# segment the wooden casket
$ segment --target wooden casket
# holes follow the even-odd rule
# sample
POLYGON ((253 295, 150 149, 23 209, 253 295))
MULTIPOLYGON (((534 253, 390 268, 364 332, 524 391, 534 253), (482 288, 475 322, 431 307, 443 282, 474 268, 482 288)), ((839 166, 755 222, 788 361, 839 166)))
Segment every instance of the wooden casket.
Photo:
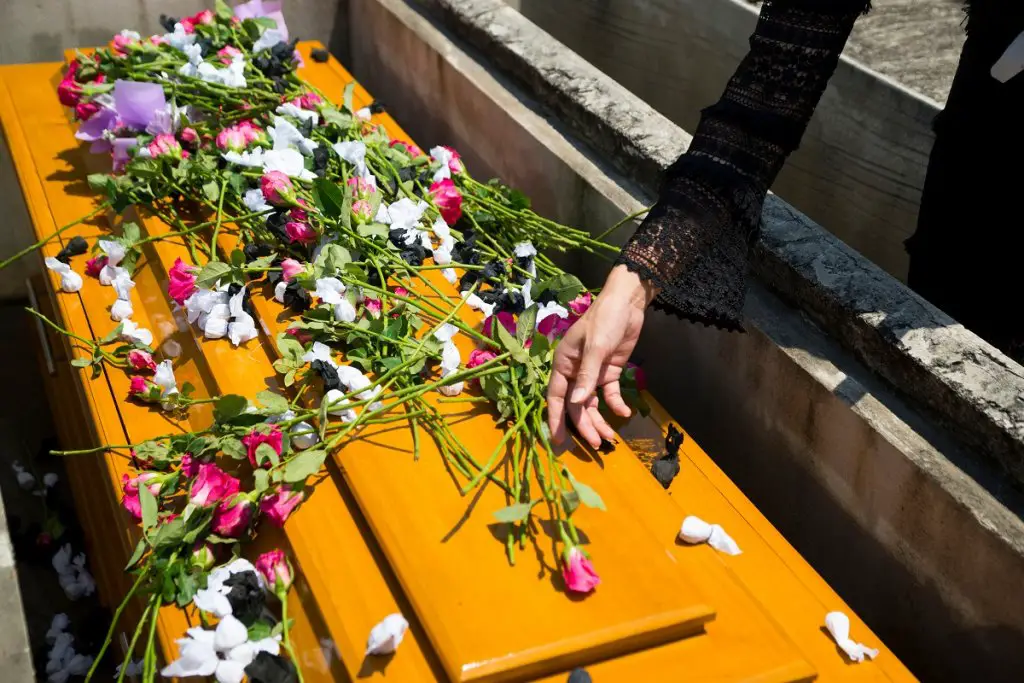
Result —
MULTIPOLYGON (((620 425, 621 440, 613 452, 588 455, 579 449, 565 454, 577 476, 601 492, 607 510, 580 509, 576 518, 603 579, 597 590, 582 600, 560 591, 542 552, 526 547, 511 567, 491 514, 508 503, 494 486, 463 498, 429 442, 414 460, 407 426, 377 427, 363 439, 331 455, 305 502, 281 529, 264 524, 252 554, 275 546, 286 550, 300 576, 291 589, 292 640, 305 680, 477 681, 564 680, 574 667, 585 667, 594 681, 700 681, 913 680, 911 675, 689 437, 683 442, 681 471, 667 492, 656 482, 638 455, 660 453, 670 419, 651 398, 652 415, 620 425), (729 557, 705 545, 687 545, 676 540, 681 520, 691 514, 723 526, 743 550, 729 557), (852 638, 882 650, 874 661, 850 663, 824 628, 824 616, 835 609, 851 615, 852 638), (367 633, 384 617, 400 611, 411 624, 405 640, 392 657, 365 656, 367 633)), ((36 235, 45 237, 98 204, 86 183, 88 173, 103 170, 75 138, 73 125, 54 94, 62 65, 49 63, 0 67, 0 119, 36 235)), ((279 305, 254 292, 262 336, 235 350, 223 340, 204 341, 166 298, 169 267, 187 248, 170 240, 146 244, 132 295, 136 321, 156 334, 153 347, 174 360, 175 376, 194 385, 197 396, 252 395, 265 389, 285 390, 272 365, 278 354, 271 340, 289 324, 279 305)), ((83 451, 105 444, 131 444, 179 429, 200 430, 213 419, 210 405, 194 406, 182 425, 147 407, 127 401, 129 377, 108 367, 95 376, 68 363, 76 355, 65 337, 40 323, 40 362, 63 448, 83 451)), ((67 456, 67 465, 101 598, 113 611, 132 584, 124 570, 140 532, 121 507, 122 476, 130 464, 122 451, 67 456)), ((86 339, 100 338, 111 330, 108 294, 88 285, 75 294, 61 293, 57 277, 49 272, 35 281, 37 306, 47 317, 86 339)), ((445 411, 463 441, 489 453, 501 435, 492 417, 472 404, 451 404, 445 411)), ((315 42, 299 44, 306 61, 299 74, 324 92, 339 97, 352 78, 335 59, 320 64, 309 58, 315 42)), ((195 620, 193 611, 164 605, 156 628, 161 662, 177 657, 176 641, 195 620)), ((41 256, 53 256, 72 233, 91 240, 108 232, 113 216, 100 215, 43 247, 41 256)), ((130 604, 117 631, 131 633, 143 607, 130 604)), ((139 220, 144 235, 159 236, 172 229, 152 218, 139 220)), ((407 138, 387 114, 373 116, 395 138, 407 138)), ((355 85, 356 107, 370 103, 370 95, 355 85)))

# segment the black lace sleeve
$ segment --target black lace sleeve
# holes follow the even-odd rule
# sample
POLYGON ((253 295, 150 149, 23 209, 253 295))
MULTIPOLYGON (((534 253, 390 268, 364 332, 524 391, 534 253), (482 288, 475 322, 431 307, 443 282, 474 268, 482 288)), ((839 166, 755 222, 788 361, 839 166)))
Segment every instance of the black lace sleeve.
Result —
POLYGON ((625 248, 618 261, 661 290, 653 304, 688 319, 728 329, 742 329, 740 323, 744 296, 748 253, 759 234, 761 211, 765 196, 789 153, 795 150, 836 65, 856 18, 869 9, 869 0, 769 0, 764 3, 749 50, 718 103, 704 110, 691 147, 667 170, 659 200, 625 248))

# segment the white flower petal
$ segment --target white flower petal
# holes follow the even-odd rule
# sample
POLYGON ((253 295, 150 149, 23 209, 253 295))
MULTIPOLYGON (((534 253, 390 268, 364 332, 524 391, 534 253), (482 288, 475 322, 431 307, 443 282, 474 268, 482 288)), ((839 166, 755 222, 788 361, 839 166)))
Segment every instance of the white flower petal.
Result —
POLYGON ((280 303, 284 304, 284 296, 288 283, 282 279, 277 282, 274 289, 274 299, 280 303))
POLYGON ((356 317, 356 311, 352 303, 346 298, 344 298, 334 306, 334 316, 336 320, 343 322, 354 322, 356 317))
POLYGON ((334 305, 341 303, 346 288, 340 280, 332 277, 322 278, 316 280, 316 288, 314 294, 324 303, 334 305))
POLYGON ((244 624, 232 615, 229 614, 222 618, 215 628, 214 635, 214 648, 219 652, 226 652, 248 640, 247 629, 244 624))
POLYGON ((407 621, 399 612, 386 617, 372 629, 368 639, 366 655, 383 655, 393 653, 401 643, 408 626, 407 621))
POLYGON ((240 662, 229 660, 225 660, 218 663, 215 673, 215 678, 218 683, 242 683, 245 676, 245 665, 240 662))
POLYGON ((134 312, 131 301, 127 299, 118 298, 111 307, 110 312, 111 319, 115 321, 120 322, 132 316, 134 312))
POLYGON ((307 422, 303 421, 294 425, 290 428, 291 442, 292 447, 301 450, 305 450, 315 445, 319 442, 319 437, 315 428, 307 422))

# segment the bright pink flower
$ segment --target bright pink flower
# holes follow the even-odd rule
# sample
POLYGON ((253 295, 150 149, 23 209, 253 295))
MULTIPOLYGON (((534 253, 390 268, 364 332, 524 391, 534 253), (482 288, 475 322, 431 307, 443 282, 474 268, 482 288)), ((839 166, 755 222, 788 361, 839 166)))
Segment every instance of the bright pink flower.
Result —
POLYGON ((398 140, 392 140, 389 145, 389 146, 405 153, 414 159, 424 155, 423 151, 417 146, 409 142, 398 140))
POLYGON ((180 468, 182 475, 190 479, 193 478, 198 474, 200 467, 203 463, 195 458, 191 453, 187 452, 182 455, 180 462, 180 468))
POLYGON ((582 316, 589 308, 593 302, 593 298, 590 292, 586 292, 578 296, 568 303, 568 307, 572 315, 578 318, 582 316))
POLYGON ((237 538, 242 535, 249 525, 253 517, 254 505, 249 499, 241 495, 232 500, 224 500, 215 509, 212 522, 212 531, 219 536, 226 538, 237 538))
POLYGON ((166 44, 169 42, 163 35, 154 35, 147 38, 148 42, 155 46, 166 44))
POLYGON ((316 110, 323 102, 322 98, 317 93, 309 92, 302 95, 298 100, 298 106, 304 109, 311 110, 316 110))
MULTIPOLYGON (((280 427, 273 425, 267 433, 262 433, 254 429, 247 435, 241 439, 242 444, 246 447, 248 459, 253 467, 257 467, 256 451, 259 445, 265 443, 269 445, 280 457, 282 450, 282 433, 280 427)), ((262 464, 264 468, 270 468, 272 463, 266 462, 262 464)))
POLYGON ((94 277, 98 277, 102 269, 108 263, 108 257, 104 255, 97 256, 90 259, 86 262, 85 271, 86 275, 94 277))
POLYGON ((217 53, 219 60, 224 64, 228 65, 232 63, 234 56, 242 54, 240 50, 231 45, 227 45, 219 50, 217 53))
POLYGON ((193 268, 185 264, 179 256, 169 271, 168 294, 174 301, 180 305, 184 305, 185 300, 196 291, 196 282, 197 276, 192 272, 193 268))
POLYGON ((375 186, 362 177, 352 177, 346 182, 351 189, 356 199, 368 199, 370 195, 376 192, 375 186))
POLYGON ((223 151, 229 151, 240 152, 244 151, 248 143, 245 133, 239 126, 234 125, 223 129, 217 134, 215 141, 217 147, 223 151))
POLYGON ((142 396, 147 395, 152 384, 145 379, 144 377, 136 375, 131 378, 129 390, 130 395, 142 396))
POLYGON ((278 549, 260 555, 254 565, 265 580, 268 586, 277 595, 282 595, 290 588, 294 580, 292 568, 284 552, 278 549))
POLYGON ((75 78, 81 66, 77 59, 69 62, 67 69, 63 78, 57 89, 60 102, 67 107, 73 107, 78 104, 81 97, 81 87, 75 78))
POLYGON ((190 501, 196 505, 205 507, 216 504, 237 494, 240 490, 240 482, 237 478, 230 476, 213 463, 204 463, 199 466, 199 470, 192 484, 190 492, 190 501))
POLYGON ((448 163, 449 170, 454 174, 460 173, 465 169, 461 161, 461 156, 454 148, 447 146, 442 146, 452 155, 448 163))
MULTIPOLYGON (((133 478, 126 474, 122 474, 122 484, 123 494, 122 504, 125 508, 133 517, 137 521, 141 521, 142 517, 141 508, 141 503, 139 497, 139 485, 158 477, 157 473, 149 472, 143 472, 133 478)), ((159 480, 154 483, 146 486, 154 496, 159 494, 161 483, 159 480)))
POLYGON ((365 297, 363 303, 364 306, 369 313, 375 317, 381 313, 382 307, 382 302, 380 299, 371 297, 365 297))
POLYGON ((156 136, 150 144, 146 147, 153 158, 165 157, 177 159, 183 158, 183 150, 180 144, 174 136, 170 134, 163 133, 156 136))
POLYGON ((269 138, 264 130, 250 120, 244 120, 235 125, 244 134, 247 144, 258 143, 269 143, 269 138))
POLYGON ((309 343, 312 339, 312 335, 311 335, 305 331, 295 327, 287 329, 285 333, 294 337, 298 341, 303 344, 309 343))
POLYGON ((373 217, 373 211, 372 206, 368 200, 360 199, 352 203, 352 216, 356 223, 363 224, 370 222, 373 217))
POLYGON ((647 387, 646 375, 643 369, 639 366, 632 362, 627 362, 626 372, 627 376, 632 371, 633 378, 638 391, 644 391, 647 387))
POLYGON ((282 274, 284 281, 290 281, 304 271, 304 265, 294 259, 288 258, 281 261, 282 274))
POLYGON ((214 23, 214 15, 213 11, 209 9, 206 9, 201 11, 189 18, 194 25, 206 25, 214 23))
POLYGON ((187 127, 182 129, 179 136, 183 142, 190 145, 199 141, 199 137, 198 132, 193 128, 187 127))
POLYGON ((156 368, 156 364, 151 354, 145 351, 138 349, 134 349, 128 352, 127 359, 132 368, 138 371, 146 371, 155 372, 156 368))
POLYGON ((311 226, 304 222, 290 221, 285 224, 285 232, 289 241, 304 244, 309 244, 315 242, 317 238, 317 233, 311 226))
POLYGON ((119 56, 126 56, 130 50, 131 47, 139 44, 138 40, 130 36, 119 33, 112 38, 111 45, 112 51, 119 56))
POLYGON ((557 315, 553 314, 547 316, 538 324, 537 329, 539 333, 544 335, 550 340, 558 339, 564 336, 565 334, 572 325, 574 320, 571 316, 567 318, 562 318, 557 315))
POLYGON ((492 337, 495 333, 492 328, 494 319, 496 316, 498 320, 509 333, 514 336, 516 335, 517 325, 515 318, 511 312, 507 311, 501 311, 496 314, 489 316, 483 321, 483 330, 485 335, 492 337))
POLYGON ((268 171, 260 178, 260 187, 266 201, 277 206, 293 205, 295 202, 295 191, 293 183, 287 175, 280 171, 268 171))
POLYGON ((260 510, 275 526, 282 527, 287 519, 294 510, 303 500, 303 493, 292 491, 286 484, 272 494, 263 497, 260 502, 260 510))
POLYGON ((80 102, 75 107, 75 117, 80 121, 85 121, 89 119, 99 111, 100 109, 99 105, 92 101, 88 102, 80 102))
POLYGON ((470 354, 468 359, 465 365, 466 369, 471 369, 490 361, 497 357, 497 355, 493 350, 487 349, 474 349, 470 354))
POLYGON ((590 593, 600 582, 600 578, 595 571, 591 562, 578 547, 574 546, 567 550, 563 559, 562 573, 567 589, 572 592, 579 593, 590 593))
POLYGON ((462 217, 462 195, 451 179, 444 179, 430 185, 429 192, 435 205, 446 223, 453 226, 462 217))
POLYGON ((405 288, 401 286, 395 286, 392 291, 396 296, 405 297, 409 297, 409 291, 405 288))

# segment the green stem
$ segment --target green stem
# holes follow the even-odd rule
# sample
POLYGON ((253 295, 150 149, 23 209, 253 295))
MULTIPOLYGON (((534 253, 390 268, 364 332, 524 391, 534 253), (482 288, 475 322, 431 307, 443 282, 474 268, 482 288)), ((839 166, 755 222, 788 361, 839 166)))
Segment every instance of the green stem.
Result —
POLYGON ((110 202, 106 201, 87 214, 59 228, 47 237, 20 251, 0 263, 0 270, 5 268, 22 257, 44 246, 65 231, 82 223, 87 221, 98 214, 111 206, 110 202))

